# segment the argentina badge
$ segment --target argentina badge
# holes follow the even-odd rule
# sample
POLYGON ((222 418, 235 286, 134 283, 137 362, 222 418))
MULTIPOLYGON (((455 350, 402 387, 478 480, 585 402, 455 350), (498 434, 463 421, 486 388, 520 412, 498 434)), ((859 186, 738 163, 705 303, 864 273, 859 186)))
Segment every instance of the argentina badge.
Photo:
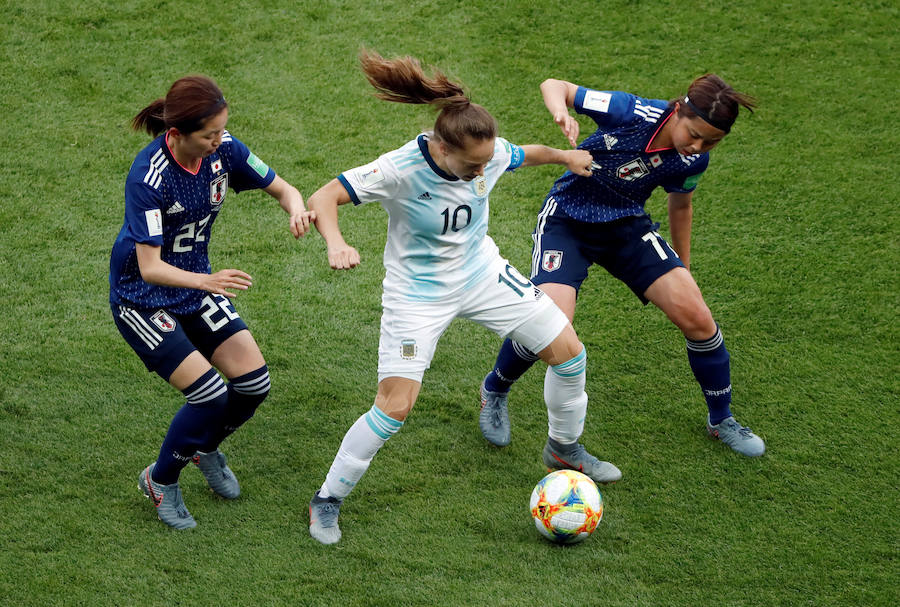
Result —
POLYGON ((486 181, 484 176, 477 176, 473 181, 474 190, 477 197, 481 198, 487 195, 488 190, 486 181))

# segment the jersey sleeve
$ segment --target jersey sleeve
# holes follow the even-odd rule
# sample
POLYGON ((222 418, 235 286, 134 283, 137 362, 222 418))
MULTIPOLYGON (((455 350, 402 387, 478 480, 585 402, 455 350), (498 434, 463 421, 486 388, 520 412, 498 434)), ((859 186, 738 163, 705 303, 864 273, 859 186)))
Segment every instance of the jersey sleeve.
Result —
POLYGON ((354 205, 358 205, 367 203, 392 199, 396 193, 398 181, 396 172, 387 157, 383 156, 378 159, 367 164, 344 172, 337 178, 347 191, 354 205))
POLYGON ((664 190, 669 193, 689 193, 695 190, 702 175, 708 166, 709 159, 708 154, 704 154, 692 164, 688 173, 669 180, 661 184, 664 190))
POLYGON ((150 175, 148 162, 141 166, 136 161, 131 170, 126 181, 125 194, 125 224, 131 238, 137 243, 159 246, 163 246, 163 217, 162 208, 163 198, 161 193, 146 181, 144 174, 150 175))
POLYGON ((576 112, 591 117, 599 126, 610 127, 630 122, 633 118, 636 96, 627 93, 616 91, 600 91, 579 86, 577 90, 573 105, 576 112))
POLYGON ((259 158, 241 141, 228 134, 230 141, 224 141, 219 149, 220 153, 228 159, 230 177, 229 184, 235 192, 246 190, 265 188, 272 183, 276 175, 275 171, 259 158))

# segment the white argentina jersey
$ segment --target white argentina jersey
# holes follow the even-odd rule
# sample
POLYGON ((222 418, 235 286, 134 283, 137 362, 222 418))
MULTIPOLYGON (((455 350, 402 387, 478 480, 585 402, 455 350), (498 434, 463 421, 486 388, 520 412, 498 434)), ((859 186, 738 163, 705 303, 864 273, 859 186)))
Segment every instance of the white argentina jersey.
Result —
POLYGON ((489 194, 503 172, 517 168, 524 160, 524 150, 499 137, 495 139, 494 156, 484 169, 484 176, 470 181, 462 180, 441 170, 428 152, 428 134, 423 134, 398 149, 384 154, 371 163, 345 172, 338 177, 355 204, 379 201, 389 214, 388 234, 384 254, 385 278, 383 284, 385 294, 413 301, 442 301, 465 290, 484 277, 490 262, 499 255, 497 247, 488 234, 489 194))

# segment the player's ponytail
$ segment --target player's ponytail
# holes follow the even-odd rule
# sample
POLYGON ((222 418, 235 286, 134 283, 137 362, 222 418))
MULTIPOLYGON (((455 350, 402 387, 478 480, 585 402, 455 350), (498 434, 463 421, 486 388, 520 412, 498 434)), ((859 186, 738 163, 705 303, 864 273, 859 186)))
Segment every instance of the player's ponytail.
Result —
POLYGON ((164 118, 165 102, 165 98, 158 98, 139 112, 132 120, 132 126, 133 130, 138 131, 144 130, 154 137, 166 129, 164 118))
POLYGON ((755 99, 748 95, 736 91, 717 75, 709 73, 695 79, 690 86, 686 96, 675 100, 680 103, 679 114, 688 118, 698 116, 706 122, 728 134, 739 113, 739 106, 743 106, 752 112, 756 105, 755 99))
POLYGON ((498 134, 496 120, 481 106, 471 102, 461 85, 452 81, 442 72, 432 67, 432 77, 426 76, 418 59, 408 56, 387 60, 374 51, 363 49, 360 54, 360 61, 363 72, 372 86, 376 89, 376 96, 387 101, 414 104, 428 104, 440 110, 434 129, 436 138, 453 147, 463 148, 467 136, 477 140, 492 139, 498 134))
POLYGON ((221 91, 214 81, 207 77, 198 75, 181 78, 173 83, 165 98, 157 99, 140 111, 132 120, 132 128, 137 131, 144 130, 155 137, 169 128, 177 128, 181 133, 186 135, 201 129, 207 119, 219 113, 228 106, 221 91))

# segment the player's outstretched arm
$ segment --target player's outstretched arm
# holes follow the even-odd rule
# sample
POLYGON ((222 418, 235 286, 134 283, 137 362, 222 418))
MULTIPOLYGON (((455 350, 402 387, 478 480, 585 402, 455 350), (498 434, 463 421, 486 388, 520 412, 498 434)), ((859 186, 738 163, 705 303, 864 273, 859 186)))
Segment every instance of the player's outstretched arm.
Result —
POLYGON ((565 166, 574 173, 587 177, 591 176, 593 159, 591 153, 586 150, 561 150, 542 145, 533 144, 521 146, 525 156, 522 166, 535 166, 547 164, 557 164, 565 166))
POLYGON ((348 269, 359 265, 360 259, 358 251, 346 243, 339 228, 338 217, 338 206, 351 202, 350 195, 344 187, 337 179, 333 179, 314 193, 308 200, 309 210, 315 214, 315 226, 326 242, 330 267, 334 269, 348 269))
POLYGON ((164 286, 197 289, 230 297, 236 297, 232 290, 247 290, 252 284, 251 276, 242 271, 235 269, 224 269, 213 274, 197 273, 184 270, 167 263, 161 259, 161 247, 138 243, 135 245, 138 264, 143 280, 149 283, 164 286))
POLYGON ((279 176, 276 176, 272 183, 263 190, 276 199, 289 216, 289 229, 296 239, 305 235, 309 230, 310 224, 315 221, 315 213, 306 210, 302 197, 298 190, 279 176))
POLYGON ((540 86, 545 105, 552 116, 554 121, 560 128, 572 147, 576 147, 579 133, 579 123, 569 114, 569 108, 574 107, 574 102, 578 87, 571 82, 554 79, 547 79, 540 86))

